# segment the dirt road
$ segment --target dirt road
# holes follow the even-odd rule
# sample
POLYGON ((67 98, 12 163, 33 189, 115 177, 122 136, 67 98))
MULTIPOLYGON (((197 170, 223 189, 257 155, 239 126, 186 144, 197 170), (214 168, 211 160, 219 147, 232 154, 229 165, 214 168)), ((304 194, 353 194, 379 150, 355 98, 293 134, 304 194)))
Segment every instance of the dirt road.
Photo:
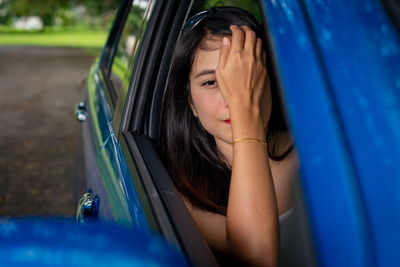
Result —
POLYGON ((81 138, 81 125, 75 119, 73 113, 75 104, 82 100, 82 83, 94 58, 85 54, 79 50, 61 48, 19 47, 0 47, 0 216, 65 216, 69 217, 74 215, 76 200, 84 188, 83 164, 81 138))

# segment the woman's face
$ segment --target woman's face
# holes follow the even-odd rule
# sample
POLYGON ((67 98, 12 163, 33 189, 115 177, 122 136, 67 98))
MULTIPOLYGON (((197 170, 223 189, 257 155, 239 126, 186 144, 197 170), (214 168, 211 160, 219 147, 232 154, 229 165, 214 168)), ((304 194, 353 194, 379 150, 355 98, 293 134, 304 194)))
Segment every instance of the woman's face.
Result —
POLYGON ((214 136, 217 146, 221 150, 226 150, 222 148, 232 144, 232 135, 229 111, 227 104, 220 92, 216 78, 215 70, 218 63, 220 53, 220 49, 222 45, 222 38, 214 37, 213 40, 203 40, 199 48, 197 48, 195 57, 189 77, 191 93, 191 99, 189 102, 194 115, 199 119, 202 125, 210 134, 214 136))

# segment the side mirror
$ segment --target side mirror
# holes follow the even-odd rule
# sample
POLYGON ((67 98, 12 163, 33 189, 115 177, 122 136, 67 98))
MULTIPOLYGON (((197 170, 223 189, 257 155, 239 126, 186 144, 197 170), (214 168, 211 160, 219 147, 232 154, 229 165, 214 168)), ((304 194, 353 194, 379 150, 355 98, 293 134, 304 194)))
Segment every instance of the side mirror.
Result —
POLYGON ((77 104, 75 108, 75 116, 77 120, 81 122, 85 122, 87 119, 88 115, 87 113, 86 102, 81 102, 77 104))
POLYGON ((98 197, 90 192, 88 192, 83 195, 78 204, 77 208, 76 219, 78 223, 85 223, 90 220, 96 219, 98 218, 99 208, 100 201, 98 197))

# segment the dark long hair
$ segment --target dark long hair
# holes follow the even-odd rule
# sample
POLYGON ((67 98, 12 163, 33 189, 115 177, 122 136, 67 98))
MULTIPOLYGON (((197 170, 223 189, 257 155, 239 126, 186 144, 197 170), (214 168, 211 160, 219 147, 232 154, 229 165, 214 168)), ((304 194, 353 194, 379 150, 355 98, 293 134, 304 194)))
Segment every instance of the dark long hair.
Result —
MULTIPOLYGON (((189 82, 189 76, 196 51, 203 39, 207 36, 226 36, 232 34, 229 28, 230 25, 249 26, 263 41, 264 47, 266 43, 262 28, 251 14, 244 10, 233 7, 213 7, 204 15, 198 19, 190 22, 195 26, 185 25, 190 29, 183 33, 176 46, 168 80, 166 92, 164 97, 162 137, 161 139, 167 160, 169 172, 177 188, 185 198, 189 200, 195 207, 222 214, 226 214, 231 170, 226 164, 221 154, 217 148, 213 136, 204 129, 197 117, 194 116, 189 105, 190 93, 189 82)), ((282 160, 290 151, 286 151, 283 155, 275 155, 275 146, 278 133, 287 129, 286 123, 282 114, 278 94, 272 85, 272 108, 271 117, 268 123, 267 139, 269 143, 269 156, 275 160, 282 160)))

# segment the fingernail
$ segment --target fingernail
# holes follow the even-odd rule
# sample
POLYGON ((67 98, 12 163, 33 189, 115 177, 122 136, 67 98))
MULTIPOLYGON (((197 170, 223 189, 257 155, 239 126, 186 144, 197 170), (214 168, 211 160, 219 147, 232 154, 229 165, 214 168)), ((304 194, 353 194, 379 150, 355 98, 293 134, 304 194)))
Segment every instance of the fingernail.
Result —
POLYGON ((229 41, 227 37, 223 37, 223 45, 228 45, 229 43, 229 41))

